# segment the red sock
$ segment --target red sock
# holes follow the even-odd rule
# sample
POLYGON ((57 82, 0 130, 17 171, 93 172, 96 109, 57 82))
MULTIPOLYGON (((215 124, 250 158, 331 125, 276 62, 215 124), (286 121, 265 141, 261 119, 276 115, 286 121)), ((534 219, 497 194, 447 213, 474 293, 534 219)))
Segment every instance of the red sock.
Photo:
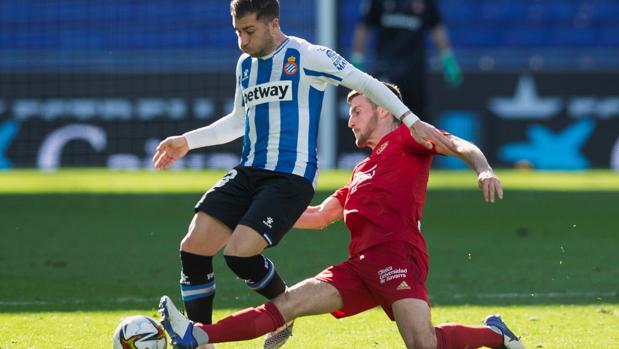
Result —
POLYGON ((209 337, 209 343, 215 343, 246 340, 256 338, 273 331, 285 324, 284 318, 275 305, 270 302, 256 308, 249 308, 238 312, 221 320, 213 325, 209 325, 196 323, 196 326, 205 331, 209 337))
POLYGON ((459 324, 441 324, 435 328, 437 339, 437 349, 473 349, 482 347, 497 348, 504 344, 503 336, 498 334, 486 326, 466 326, 459 324))

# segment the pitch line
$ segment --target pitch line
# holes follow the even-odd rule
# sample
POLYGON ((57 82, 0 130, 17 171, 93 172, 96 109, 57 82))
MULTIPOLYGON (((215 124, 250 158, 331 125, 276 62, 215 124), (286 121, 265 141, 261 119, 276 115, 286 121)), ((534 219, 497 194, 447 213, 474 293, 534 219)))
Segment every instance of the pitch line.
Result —
POLYGON ((452 295, 452 299, 474 298, 481 299, 516 299, 539 298, 549 299, 564 298, 587 298, 610 297, 617 297, 619 293, 610 291, 612 292, 544 292, 518 293, 514 292, 510 293, 489 293, 467 294, 457 293, 452 295))
MULTIPOLYGON (((469 294, 457 293, 450 296, 453 299, 524 299, 539 298, 546 299, 575 298, 584 298, 588 299, 595 298, 603 298, 618 297, 619 293, 610 291, 612 292, 551 292, 529 293, 487 293, 469 294)), ((85 300, 73 299, 75 300, 59 301, 22 301, 0 300, 0 306, 15 307, 22 306, 77 305, 81 304, 92 303, 94 300, 85 300)), ((153 297, 134 297, 128 296, 108 299, 104 303, 123 304, 133 303, 146 304, 156 304, 159 298, 153 297)))
MULTIPOLYGON (((37 306, 56 305, 77 305, 81 304, 92 303, 94 300, 86 300, 72 299, 74 300, 60 301, 8 301, 0 300, 0 306, 37 306)), ((158 304, 158 297, 129 297, 120 297, 108 299, 105 300, 105 303, 121 304, 134 303, 147 303, 158 304)))

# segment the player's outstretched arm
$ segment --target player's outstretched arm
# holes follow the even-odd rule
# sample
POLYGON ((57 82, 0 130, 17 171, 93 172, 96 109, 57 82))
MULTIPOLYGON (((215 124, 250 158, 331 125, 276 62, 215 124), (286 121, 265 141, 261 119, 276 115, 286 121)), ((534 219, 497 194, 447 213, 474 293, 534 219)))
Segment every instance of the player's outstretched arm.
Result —
POLYGON ((411 124, 406 123, 406 121, 409 116, 405 113, 400 119, 410 128, 412 137, 414 138, 416 142, 430 149, 434 146, 441 149, 445 149, 453 153, 457 153, 457 147, 452 138, 444 134, 431 124, 418 120, 411 124))
POLYGON ((189 150, 197 148, 227 143, 236 139, 243 135, 244 123, 244 114, 239 114, 238 107, 235 111, 221 118, 210 125, 184 133, 183 135, 169 137, 160 143, 152 160, 156 169, 166 169, 173 165, 174 162, 186 155, 189 150))
POLYGON ((186 155, 190 148, 184 136, 173 136, 165 139, 157 146, 156 151, 152 159, 155 169, 166 169, 170 167, 179 159, 186 155))
POLYGON ((308 229, 321 229, 333 222, 343 218, 343 208, 338 200, 332 196, 330 196, 317 206, 308 206, 306 209, 294 225, 295 228, 308 229))
POLYGON ((486 202, 494 202, 496 197, 503 200, 503 191, 501 183, 498 177, 494 172, 482 151, 475 145, 467 141, 452 135, 448 135, 455 147, 455 151, 444 147, 441 145, 436 144, 436 151, 441 154, 455 156, 461 159, 477 172, 478 176, 478 186, 483 192, 484 198, 486 202))

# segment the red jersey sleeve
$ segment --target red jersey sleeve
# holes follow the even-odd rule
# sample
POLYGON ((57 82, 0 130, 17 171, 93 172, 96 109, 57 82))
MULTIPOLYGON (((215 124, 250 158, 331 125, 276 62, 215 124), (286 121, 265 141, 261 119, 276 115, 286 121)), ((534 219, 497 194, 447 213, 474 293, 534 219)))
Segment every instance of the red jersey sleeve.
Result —
POLYGON ((350 187, 346 186, 339 189, 334 193, 331 196, 338 200, 342 207, 344 207, 349 192, 349 188, 350 187))

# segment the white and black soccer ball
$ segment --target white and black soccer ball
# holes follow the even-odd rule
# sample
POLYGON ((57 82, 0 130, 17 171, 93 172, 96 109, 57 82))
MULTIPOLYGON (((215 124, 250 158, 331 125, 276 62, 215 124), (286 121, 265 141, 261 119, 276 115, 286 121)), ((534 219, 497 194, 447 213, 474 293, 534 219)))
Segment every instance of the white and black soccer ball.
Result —
POLYGON ((166 336, 162 326, 152 318, 142 315, 138 315, 123 319, 116 329, 113 335, 113 349, 167 349, 167 344, 166 336))

